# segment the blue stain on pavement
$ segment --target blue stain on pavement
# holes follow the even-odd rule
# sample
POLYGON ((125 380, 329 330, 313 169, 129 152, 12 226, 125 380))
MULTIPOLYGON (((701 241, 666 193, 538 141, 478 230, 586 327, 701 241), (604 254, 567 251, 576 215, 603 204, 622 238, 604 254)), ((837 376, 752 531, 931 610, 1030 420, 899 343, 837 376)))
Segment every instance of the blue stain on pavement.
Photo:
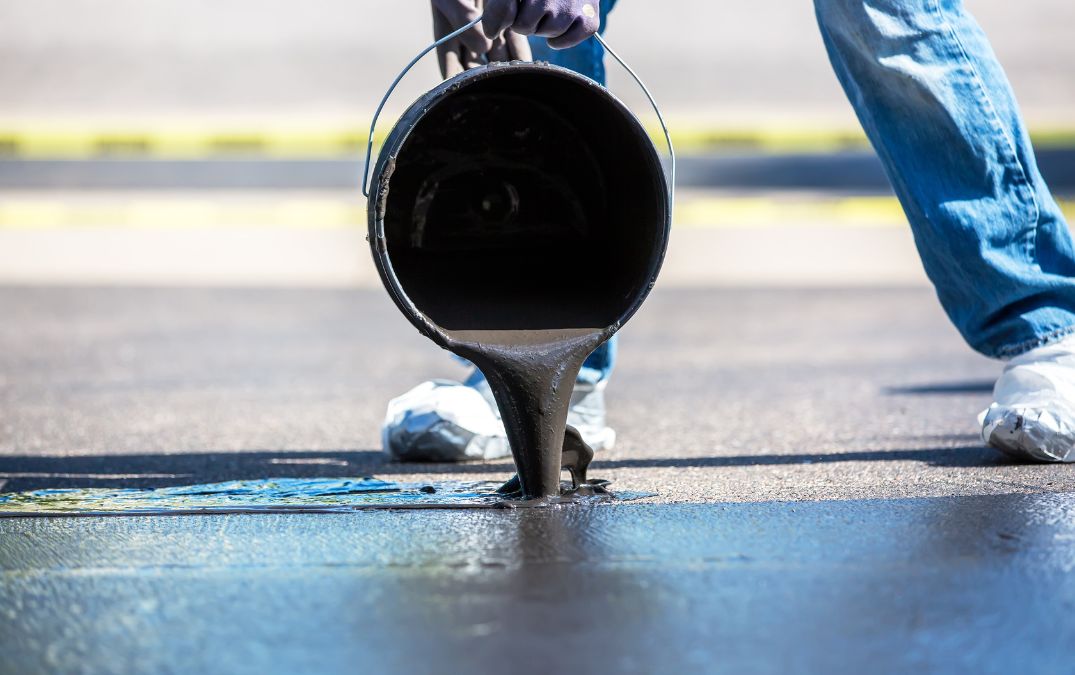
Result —
POLYGON ((364 508, 412 508, 433 507, 456 508, 491 506, 503 499, 495 493, 499 483, 485 481, 472 482, 397 483, 368 478, 277 478, 146 489, 77 488, 73 489, 44 489, 20 493, 0 494, 0 516, 57 515, 219 513, 311 511, 318 512, 343 512, 364 508))
MULTIPOLYGON (((107 515, 166 515, 232 513, 290 513, 294 512, 335 513, 367 509, 434 509, 489 508, 506 505, 511 501, 497 492, 500 482, 484 481, 445 481, 421 483, 398 483, 366 477, 362 478, 277 478, 143 489, 86 488, 46 489, 0 495, 0 517, 107 515)), ((650 495, 643 493, 619 492, 602 496, 576 497, 577 502, 601 501, 613 498, 619 501, 636 499, 650 495)))

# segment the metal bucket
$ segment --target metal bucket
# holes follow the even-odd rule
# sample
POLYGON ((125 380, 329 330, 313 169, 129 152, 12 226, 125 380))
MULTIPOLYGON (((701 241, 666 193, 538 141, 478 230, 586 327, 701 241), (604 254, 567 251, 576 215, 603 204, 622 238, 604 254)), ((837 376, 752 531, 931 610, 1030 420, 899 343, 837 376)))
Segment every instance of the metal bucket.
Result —
POLYGON ((395 303, 421 332, 443 346, 450 347, 447 330, 619 327, 638 309, 656 280, 666 250, 671 219, 670 195, 660 158, 638 119, 605 88, 571 71, 544 63, 516 63, 472 69, 425 94, 404 113, 384 144, 373 174, 369 208, 369 238, 376 266, 395 303))
MULTIPOLYGON (((486 371, 473 342, 485 335, 520 335, 519 349, 525 351, 533 334, 588 335, 588 350, 610 337, 637 311, 655 283, 667 247, 672 216, 674 164, 668 181, 657 151, 636 116, 607 89, 574 72, 544 62, 483 65, 444 82, 415 101, 400 118, 383 145, 367 190, 369 241, 382 282, 403 314, 425 335, 443 347, 472 359, 486 371)), ((514 406, 502 380, 486 370, 505 418, 525 497, 545 497, 559 493, 560 457, 549 460, 548 446, 564 443, 565 404, 555 411, 516 397, 514 406), (543 416, 544 428, 527 437, 512 430, 534 416, 543 416)), ((556 376, 572 384, 582 358, 575 353, 556 376)), ((533 364, 558 357, 536 348, 525 357, 533 364)))

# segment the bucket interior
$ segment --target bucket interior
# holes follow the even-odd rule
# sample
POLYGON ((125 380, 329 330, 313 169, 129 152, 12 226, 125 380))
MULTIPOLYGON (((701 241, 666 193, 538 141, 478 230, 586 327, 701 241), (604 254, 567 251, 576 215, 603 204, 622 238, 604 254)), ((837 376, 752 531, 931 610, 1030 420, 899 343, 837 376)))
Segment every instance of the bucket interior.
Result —
POLYGON ((388 258, 403 290, 418 309, 444 331, 604 328, 620 321, 646 293, 664 250, 667 201, 661 167, 651 144, 636 121, 602 89, 548 67, 511 67, 492 68, 455 88, 448 88, 424 115, 406 116, 400 123, 414 126, 397 153, 383 209, 388 258))

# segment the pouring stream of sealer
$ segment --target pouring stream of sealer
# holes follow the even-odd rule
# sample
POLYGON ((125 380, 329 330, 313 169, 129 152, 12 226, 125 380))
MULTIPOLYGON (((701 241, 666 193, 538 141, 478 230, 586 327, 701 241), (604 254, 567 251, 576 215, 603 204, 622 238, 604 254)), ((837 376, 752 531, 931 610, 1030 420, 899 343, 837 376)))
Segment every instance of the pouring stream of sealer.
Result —
POLYGON ((655 282, 668 243, 672 198, 659 156, 638 119, 605 88, 580 75, 547 63, 517 63, 484 65, 441 84, 412 103, 387 138, 373 172, 369 203, 369 241, 380 276, 395 303, 424 336, 474 363, 488 379, 504 421, 518 475, 502 489, 529 500, 560 496, 561 469, 570 470, 574 490, 601 488, 587 481, 586 470, 593 453, 574 429, 566 429, 568 403, 583 360, 636 312, 655 282))

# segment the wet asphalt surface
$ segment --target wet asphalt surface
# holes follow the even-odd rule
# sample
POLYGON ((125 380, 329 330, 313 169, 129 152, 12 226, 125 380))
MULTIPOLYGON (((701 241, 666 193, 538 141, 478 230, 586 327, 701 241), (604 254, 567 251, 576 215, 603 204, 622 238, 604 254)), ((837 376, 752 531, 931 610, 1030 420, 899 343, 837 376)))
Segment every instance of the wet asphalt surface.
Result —
MULTIPOLYGON (((1069 668, 1075 643, 1069 619, 1075 597, 1075 476, 1070 467, 1017 465, 980 446, 972 417, 989 402, 989 385, 999 366, 968 351, 945 321, 929 290, 659 290, 623 335, 620 366, 609 390, 610 420, 621 436, 616 449, 600 455, 591 472, 621 489, 655 494, 637 502, 533 511, 379 511, 348 514, 1 519, 0 529, 0 672, 327 672, 382 669, 392 672, 531 672, 583 668, 631 672, 856 672, 860 671, 1059 672, 1069 668)), ((0 289, 0 472, 2 492, 61 487, 155 487, 247 478, 375 475, 388 480, 499 480, 511 475, 506 462, 460 466, 387 464, 378 453, 378 427, 385 399, 430 376, 461 377, 466 372, 409 328, 381 291, 45 288, 0 289)))
POLYGON ((1075 599, 1075 500, 1069 495, 711 505, 632 505, 525 512, 379 512, 321 516, 224 516, 0 521, 3 623, 0 658, 6 672, 229 673, 297 672, 530 673, 596 671, 634 673, 713 672, 1068 672, 1075 635, 1069 615, 1075 599))

